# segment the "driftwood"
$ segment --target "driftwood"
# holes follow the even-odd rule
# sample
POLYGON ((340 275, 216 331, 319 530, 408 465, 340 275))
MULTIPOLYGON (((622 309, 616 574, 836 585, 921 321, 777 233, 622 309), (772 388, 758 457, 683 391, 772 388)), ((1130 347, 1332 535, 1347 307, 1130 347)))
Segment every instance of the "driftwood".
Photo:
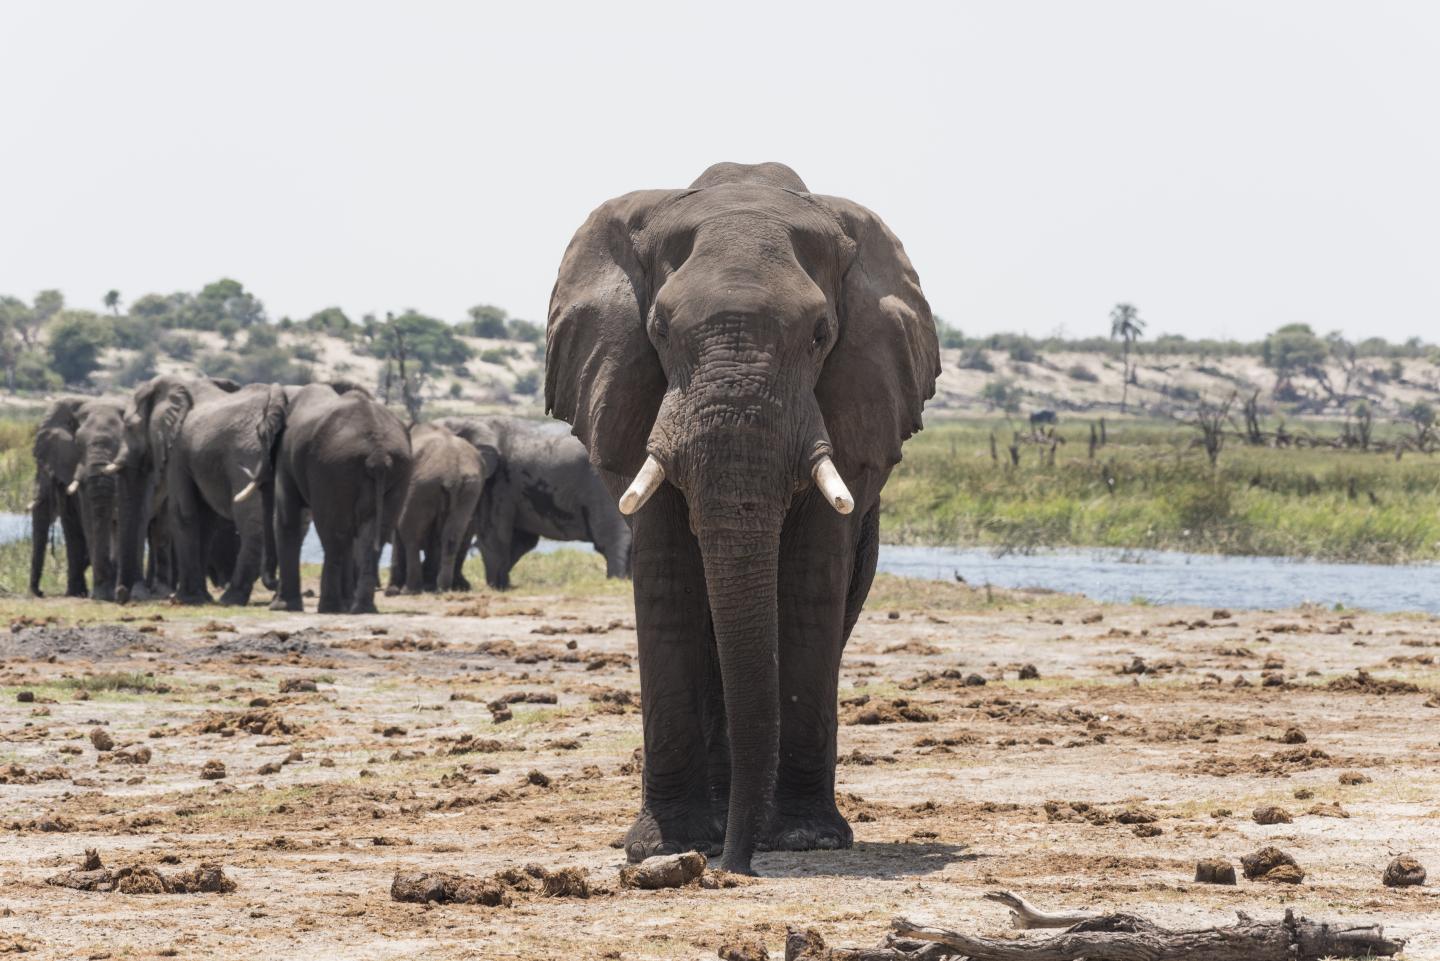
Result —
POLYGON ((1236 925, 1173 931, 1132 915, 1112 914, 1077 924, 1055 937, 1032 941, 1004 941, 971 936, 951 930, 918 924, 901 917, 892 923, 892 931, 899 937, 940 944, 970 961, 1077 961, 1102 957, 1110 961, 1318 961, 1323 958, 1358 958, 1395 955, 1404 947, 1403 941, 1385 939, 1381 926, 1335 927, 1298 918, 1288 909, 1280 922, 1257 922, 1241 912, 1236 925))
POLYGON ((984 898, 1009 906, 1013 923, 1020 928, 1066 928, 1059 936, 1028 939, 992 939, 896 918, 884 944, 875 948, 831 948, 815 930, 788 929, 785 950, 785 961, 940 961, 963 958, 972 961, 1080 961, 1103 958, 1107 961, 1319 961, 1323 958, 1365 958, 1395 955, 1404 949, 1404 940, 1385 938, 1382 926, 1334 926, 1297 917, 1288 909, 1280 922, 1259 922, 1240 911, 1235 925, 1181 930, 1164 928, 1136 915, 1120 913, 1098 914, 1070 911, 1046 912, 1007 890, 987 893, 984 898))

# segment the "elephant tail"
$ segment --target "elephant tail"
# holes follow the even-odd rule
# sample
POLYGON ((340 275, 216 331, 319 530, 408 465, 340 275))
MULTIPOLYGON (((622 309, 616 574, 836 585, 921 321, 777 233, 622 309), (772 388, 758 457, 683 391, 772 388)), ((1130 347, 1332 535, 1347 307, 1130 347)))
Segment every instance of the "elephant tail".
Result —
POLYGON ((374 483, 374 516, 373 547, 377 552, 384 547, 384 507, 388 473, 393 465, 391 455, 381 450, 376 450, 366 457, 365 466, 374 483))

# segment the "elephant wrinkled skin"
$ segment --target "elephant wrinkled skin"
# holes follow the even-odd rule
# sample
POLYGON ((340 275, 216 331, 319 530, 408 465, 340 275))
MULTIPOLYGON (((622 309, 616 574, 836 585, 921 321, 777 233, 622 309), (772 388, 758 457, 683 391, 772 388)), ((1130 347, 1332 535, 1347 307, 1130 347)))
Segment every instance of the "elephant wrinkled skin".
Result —
POLYGON ((591 214, 566 250, 549 308, 545 404, 555 416, 570 423, 615 498, 641 475, 625 502, 633 512, 633 570, 642 693, 645 755, 642 811, 626 837, 631 860, 675 850, 723 848, 721 868, 748 873, 756 846, 784 849, 844 847, 853 837, 833 798, 840 655, 872 582, 878 547, 878 496, 934 389, 940 358, 932 316, 902 245, 876 215, 845 199, 811 194, 795 172, 780 164, 719 164, 685 190, 641 190, 607 202, 591 214))

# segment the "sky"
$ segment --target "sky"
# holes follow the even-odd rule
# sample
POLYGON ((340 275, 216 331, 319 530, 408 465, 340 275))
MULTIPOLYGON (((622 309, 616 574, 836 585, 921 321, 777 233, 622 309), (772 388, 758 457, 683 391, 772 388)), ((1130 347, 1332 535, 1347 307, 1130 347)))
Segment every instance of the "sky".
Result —
POLYGON ((1313 0, 886 2, 566 3, 71 1, 0 6, 0 294, 61 288, 72 305, 99 308, 103 293, 194 290, 223 275, 242 280, 278 319, 337 305, 352 315, 412 308, 455 321, 474 303, 494 303, 521 317, 543 319, 559 260, 573 231, 601 201, 636 188, 683 187, 714 161, 785 161, 817 192, 845 195, 877 211, 904 242, 935 312, 966 333, 1105 334, 1116 301, 1136 303, 1151 332, 1252 339, 1287 322, 1393 340, 1440 334, 1440 3, 1313 0))

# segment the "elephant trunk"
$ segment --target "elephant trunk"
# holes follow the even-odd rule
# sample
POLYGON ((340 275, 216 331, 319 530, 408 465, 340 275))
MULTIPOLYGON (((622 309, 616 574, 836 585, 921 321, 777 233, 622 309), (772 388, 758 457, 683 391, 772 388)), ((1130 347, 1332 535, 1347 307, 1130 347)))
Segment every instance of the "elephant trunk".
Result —
POLYGON ((779 751, 779 675, 777 583, 780 531, 786 503, 775 497, 755 497, 724 483, 706 484, 694 493, 694 501, 705 506, 692 509, 692 524, 698 536, 717 648, 728 728, 731 767, 730 792, 722 869, 751 874, 751 858, 773 794, 779 751))
POLYGON ((31 594, 38 597, 43 595, 41 586, 45 556, 49 541, 50 528, 53 521, 53 494, 48 483, 43 484, 37 480, 35 497, 31 505, 32 531, 32 551, 29 584, 31 594))
POLYGON ((121 472, 116 479, 119 493, 118 528, 119 537, 116 599, 122 603, 128 601, 135 586, 144 580, 144 541, 150 513, 150 502, 153 496, 149 483, 140 470, 128 469, 121 472))
POLYGON ((81 488, 82 521, 92 566, 92 597, 101 600, 114 600, 116 587, 116 569, 115 532, 117 499, 115 478, 107 476, 97 475, 86 478, 81 488))

